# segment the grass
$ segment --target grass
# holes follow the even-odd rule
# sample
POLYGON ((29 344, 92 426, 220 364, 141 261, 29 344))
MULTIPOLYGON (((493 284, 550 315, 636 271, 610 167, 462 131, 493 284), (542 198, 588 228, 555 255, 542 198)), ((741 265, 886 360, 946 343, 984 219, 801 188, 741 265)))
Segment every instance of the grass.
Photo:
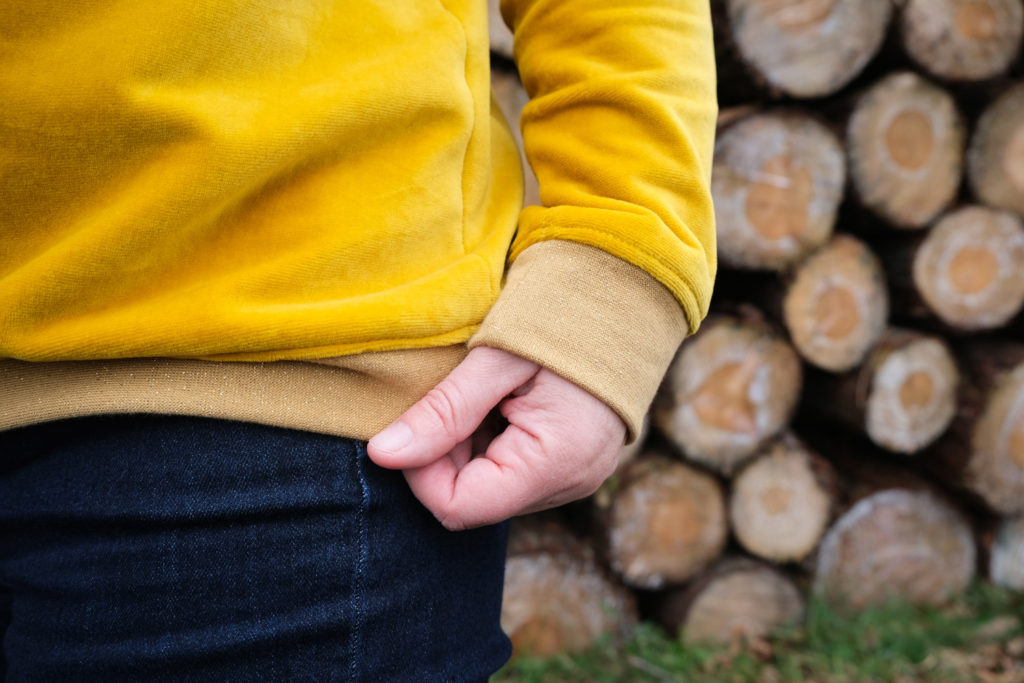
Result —
POLYGON ((640 624, 626 643, 599 642, 585 652, 543 659, 517 657, 492 678, 492 683, 602 682, 615 683, 682 681, 698 683, 733 683, 787 681, 842 683, 862 681, 1024 683, 1024 595, 980 584, 944 608, 920 607, 896 602, 858 613, 843 614, 816 600, 810 604, 803 628, 777 632, 770 638, 719 648, 685 646, 651 623, 640 624))

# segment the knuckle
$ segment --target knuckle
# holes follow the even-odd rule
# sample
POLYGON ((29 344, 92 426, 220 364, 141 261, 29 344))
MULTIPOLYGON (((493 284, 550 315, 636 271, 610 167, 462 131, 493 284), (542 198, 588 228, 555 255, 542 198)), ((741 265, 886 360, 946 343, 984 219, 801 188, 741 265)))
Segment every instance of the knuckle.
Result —
POLYGON ((432 416, 439 424, 443 431, 450 434, 457 434, 459 426, 457 392, 453 387, 441 384, 427 392, 422 401, 432 416))

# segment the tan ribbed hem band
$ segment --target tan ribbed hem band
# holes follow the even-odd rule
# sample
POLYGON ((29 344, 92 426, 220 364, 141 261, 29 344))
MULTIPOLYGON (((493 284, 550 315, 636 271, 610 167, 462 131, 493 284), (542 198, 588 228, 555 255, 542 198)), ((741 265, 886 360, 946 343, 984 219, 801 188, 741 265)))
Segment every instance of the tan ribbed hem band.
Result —
POLYGON ((0 360, 0 430, 71 417, 106 414, 147 413, 190 415, 252 422, 367 440, 397 417, 448 374, 467 354, 463 345, 432 349, 364 354, 314 363, 284 361, 265 363, 222 362, 170 359, 145 359, 40 363, 0 360))

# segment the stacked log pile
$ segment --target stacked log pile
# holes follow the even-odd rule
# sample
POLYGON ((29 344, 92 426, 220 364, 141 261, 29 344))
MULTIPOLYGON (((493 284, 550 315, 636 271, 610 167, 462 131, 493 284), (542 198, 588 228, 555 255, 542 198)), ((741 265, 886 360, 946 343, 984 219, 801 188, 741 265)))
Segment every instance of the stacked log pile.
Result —
MULTIPOLYGON (((1024 591, 1024 57, 1024 0, 711 0, 719 68, 721 116, 712 177, 721 263, 711 314, 697 334, 683 343, 651 411, 651 431, 635 445, 615 476, 591 500, 565 508, 557 525, 576 549, 510 550, 510 586, 527 560, 556 564, 553 556, 585 557, 590 582, 625 587, 638 599, 639 615, 681 630, 687 642, 726 642, 799 621, 810 594, 853 609, 898 596, 938 604, 970 583, 978 568, 991 582, 1024 591)), ((505 598, 509 616, 578 600, 589 591, 563 575, 526 601, 519 589, 505 598)), ((525 100, 509 52, 494 56, 494 79, 512 121, 525 100)), ((623 624, 635 620, 634 602, 595 594, 594 599, 621 610, 623 624)), ((495 35, 495 50, 507 50, 511 42, 495 35)), ((544 636, 545 642, 569 643, 567 637, 544 636)), ((586 617, 574 628, 592 633, 586 617)))

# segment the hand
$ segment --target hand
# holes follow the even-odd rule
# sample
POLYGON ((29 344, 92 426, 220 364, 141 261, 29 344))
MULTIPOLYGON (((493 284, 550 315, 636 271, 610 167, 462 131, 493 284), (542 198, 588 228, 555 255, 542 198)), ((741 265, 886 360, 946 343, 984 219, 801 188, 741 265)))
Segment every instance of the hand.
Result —
POLYGON ((593 493, 614 470, 625 435, 625 424, 607 405, 575 384, 519 356, 493 348, 477 347, 436 387, 368 443, 369 458, 382 467, 402 470, 413 493, 448 529, 457 530, 495 523, 516 515, 554 507, 593 493), (494 437, 481 426, 496 405, 508 425, 494 437))

